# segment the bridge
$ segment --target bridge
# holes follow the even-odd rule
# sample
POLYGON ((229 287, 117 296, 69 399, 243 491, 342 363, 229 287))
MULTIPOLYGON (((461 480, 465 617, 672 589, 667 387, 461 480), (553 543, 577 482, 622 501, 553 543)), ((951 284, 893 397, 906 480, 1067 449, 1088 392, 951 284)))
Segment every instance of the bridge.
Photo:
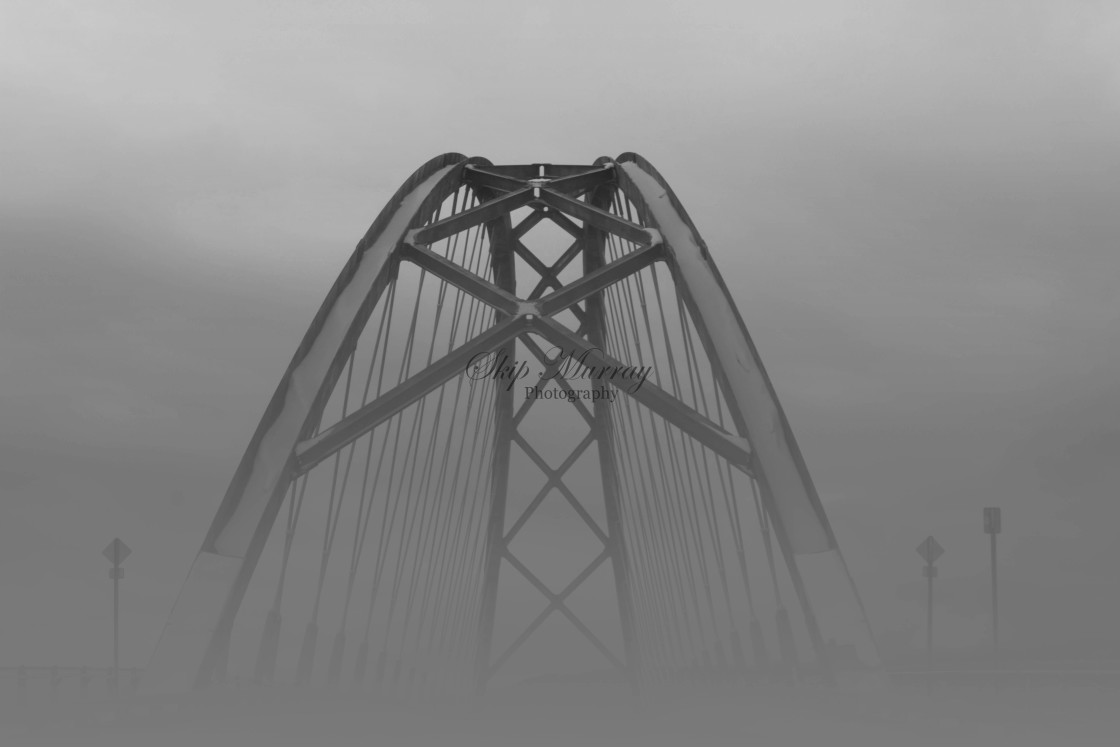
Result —
POLYGON ((304 336, 256 428, 184 583, 139 687, 147 693, 189 692, 230 680, 422 693, 481 691, 503 676, 572 669, 571 676, 610 678, 636 689, 657 681, 791 677, 832 678, 839 669, 879 665, 863 608, 789 423, 715 260, 744 247, 709 248, 665 180, 644 158, 630 153, 581 165, 501 165, 452 153, 433 158, 404 182, 357 245, 304 336))

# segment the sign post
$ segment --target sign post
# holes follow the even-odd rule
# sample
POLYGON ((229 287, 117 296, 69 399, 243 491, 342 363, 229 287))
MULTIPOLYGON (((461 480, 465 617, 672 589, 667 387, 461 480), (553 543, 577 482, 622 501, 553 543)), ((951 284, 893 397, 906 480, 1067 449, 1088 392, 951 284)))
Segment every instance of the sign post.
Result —
POLYGON ((917 548, 917 552, 926 562, 923 573, 927 580, 927 635, 926 642, 927 664, 927 672, 932 670, 933 650, 933 580, 938 573, 934 563, 945 551, 932 536, 928 536, 917 548))
POLYGON ((984 512, 984 530, 990 537, 991 592, 992 600, 992 648, 993 658, 998 658, 998 602, 997 569, 997 536, 1001 530, 1001 509, 997 507, 985 507, 984 512))
POLYGON ((113 582, 113 670, 111 686, 115 692, 119 679, 119 583, 123 575, 121 565, 127 556, 131 554, 131 550, 118 538, 112 541, 103 551, 103 555, 113 564, 109 575, 113 582))

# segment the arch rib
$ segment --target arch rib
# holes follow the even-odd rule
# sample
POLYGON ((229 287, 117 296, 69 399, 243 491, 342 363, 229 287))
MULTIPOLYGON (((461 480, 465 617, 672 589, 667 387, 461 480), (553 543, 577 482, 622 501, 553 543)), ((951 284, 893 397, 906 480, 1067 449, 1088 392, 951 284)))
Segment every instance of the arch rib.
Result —
POLYGON ((829 656, 799 570, 796 555, 828 554, 835 560, 845 578, 857 608, 859 633, 866 664, 877 665, 879 660, 866 614, 802 455, 774 389, 741 316, 702 238, 674 193, 656 169, 637 153, 624 153, 616 160, 618 188, 637 208, 644 224, 661 232, 666 258, 687 307, 694 317, 704 345, 717 373, 737 430, 750 442, 755 477, 779 540, 805 619, 806 625, 823 672, 830 674, 829 656))
MULTIPOLYGON (((408 230, 422 225, 447 195, 462 183, 462 170, 469 160, 461 154, 450 153, 434 158, 415 172, 387 204, 352 254, 305 335, 279 385, 245 453, 185 581, 147 667, 142 688, 148 693, 179 692, 204 686, 221 673, 234 618, 295 469, 295 445, 313 434, 324 406, 372 310, 394 274, 398 249, 408 230)), ((488 164, 482 159, 471 159, 470 163, 488 164)))

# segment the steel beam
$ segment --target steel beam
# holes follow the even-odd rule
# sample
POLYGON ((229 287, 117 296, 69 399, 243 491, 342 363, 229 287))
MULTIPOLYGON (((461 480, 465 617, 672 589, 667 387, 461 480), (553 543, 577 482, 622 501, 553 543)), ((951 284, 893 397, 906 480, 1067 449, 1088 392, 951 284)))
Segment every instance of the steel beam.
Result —
POLYGON ((531 212, 515 226, 512 227, 511 236, 514 239, 520 239, 529 231, 543 220, 547 219, 547 213, 542 210, 536 209, 531 212))
POLYGON ((550 288, 560 289, 564 285, 559 281, 558 276, 573 260, 581 255, 583 250, 583 243, 578 239, 570 244, 568 248, 545 273, 541 273, 541 277, 528 296, 530 300, 538 298, 550 288))
POLYGON ((588 272, 578 279, 540 299, 538 303, 540 313, 546 316, 552 316, 567 308, 598 294, 615 283, 645 268, 661 257, 661 249, 659 243, 637 250, 588 272))
MULTIPOLYGON (((556 480, 554 484, 556 488, 568 502, 593 533, 604 543, 608 542, 608 537, 574 495, 561 480, 556 480)), ((519 432, 514 432, 514 441, 536 465, 539 469, 551 478, 553 474, 547 463, 519 432)), ((507 545, 511 538, 507 535, 507 545)))
POLYGON ((622 670, 626 668, 624 663, 612 652, 602 642, 563 602, 558 595, 554 593, 506 548, 504 558, 551 602, 552 606, 566 616, 575 626, 613 665, 622 670))
POLYGON ((546 185, 549 190, 571 195, 576 195, 603 186, 613 184, 615 176, 613 164, 606 164, 583 172, 551 179, 546 185))
POLYGON ((584 231, 562 212, 550 209, 545 204, 541 211, 542 215, 575 239, 581 239, 584 231))
POLYGON ((552 599, 548 603, 544 609, 522 632, 493 663, 490 673, 492 677, 500 668, 547 618, 551 613, 564 607, 563 601, 577 588, 606 560, 611 556, 611 548, 605 547, 595 559, 574 579, 552 599))
MULTIPOLYGON (((724 458, 734 467, 747 474, 751 474, 751 452, 747 440, 729 433, 651 382, 647 381, 639 389, 632 391, 617 387, 622 392, 628 395, 724 458)), ((592 366, 623 366, 624 364, 612 358, 588 340, 577 337, 567 329, 553 320, 545 317, 536 317, 530 321, 530 330, 538 333, 566 351, 573 351, 586 355, 585 360, 592 366)))
POLYGON ((525 180, 537 178, 559 178, 583 173, 593 168, 587 165, 565 164, 533 163, 535 164, 489 165, 483 167, 488 171, 525 180))
POLYGON ((571 195, 578 195, 602 185, 611 183, 614 178, 614 165, 609 163, 598 167, 552 167, 552 173, 547 173, 550 167, 546 166, 546 174, 532 173, 533 168, 539 170, 539 166, 519 167, 512 167, 508 174, 496 169, 485 169, 478 167, 468 167, 464 174, 465 181, 473 186, 500 192, 515 191, 530 186, 529 181, 535 179, 545 179, 549 189, 571 195), (561 171, 564 175, 558 175, 557 171, 561 171))
POLYGON ((496 165, 488 165, 484 168, 489 172, 506 176, 525 181, 529 179, 538 178, 542 176, 542 171, 548 165, 544 164, 500 164, 496 165))
POLYGON ((489 354, 497 347, 509 343, 528 327, 523 317, 512 317, 465 343, 365 406, 355 411, 318 435, 300 442, 295 448, 297 472, 301 474, 379 425, 456 376, 463 374, 472 358, 480 354, 489 354))
POLYGON ((411 262, 489 305, 507 314, 515 314, 522 303, 516 296, 446 258, 427 248, 405 241, 401 249, 401 258, 411 262))
POLYGON ((468 166, 464 171, 464 182, 475 188, 501 192, 510 192, 523 189, 528 186, 525 180, 492 171, 475 166, 468 166))
MULTIPOLYGON (((547 479, 544 485, 503 537, 503 543, 509 544, 547 496, 553 488, 563 488, 562 477, 579 458, 594 440, 594 434, 589 432, 556 470, 552 470, 536 452, 529 447, 523 438, 515 432, 515 440, 545 474, 547 479)), ((582 516, 589 526, 601 539, 605 539, 603 533, 585 512, 582 516)))
POLYGON ((528 204, 535 199, 532 189, 525 188, 482 203, 474 207, 458 213, 424 227, 418 228, 410 238, 415 244, 431 244, 472 227, 500 218, 513 210, 528 204))
POLYGON ((561 212, 590 223, 599 229, 640 245, 647 246, 655 242, 655 234, 643 227, 609 212, 563 194, 549 190, 547 187, 540 189, 539 201, 561 212))
MULTIPOLYGON (((519 339, 536 359, 546 365, 552 365, 547 355, 536 343, 530 335, 522 334, 519 339)), ((581 400, 577 399, 569 401, 589 426, 594 424, 593 416, 581 400)), ((573 389, 568 381, 563 377, 558 377, 558 382, 562 390, 570 393, 573 389)), ((519 412, 515 422, 520 423, 524 413, 519 412)), ((526 399, 530 403, 538 401, 526 399)))

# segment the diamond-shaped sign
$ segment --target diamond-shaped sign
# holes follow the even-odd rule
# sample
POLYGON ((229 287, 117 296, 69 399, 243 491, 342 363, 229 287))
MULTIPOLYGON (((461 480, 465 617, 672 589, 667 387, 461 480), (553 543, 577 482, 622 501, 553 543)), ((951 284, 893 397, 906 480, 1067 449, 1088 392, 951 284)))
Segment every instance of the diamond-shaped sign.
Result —
POLYGON ((927 564, 932 565, 945 551, 932 536, 929 536, 918 546, 917 551, 921 557, 925 560, 927 564))
POLYGON ((131 549, 118 538, 112 541, 103 551, 103 555, 114 565, 120 565, 131 553, 131 549))

